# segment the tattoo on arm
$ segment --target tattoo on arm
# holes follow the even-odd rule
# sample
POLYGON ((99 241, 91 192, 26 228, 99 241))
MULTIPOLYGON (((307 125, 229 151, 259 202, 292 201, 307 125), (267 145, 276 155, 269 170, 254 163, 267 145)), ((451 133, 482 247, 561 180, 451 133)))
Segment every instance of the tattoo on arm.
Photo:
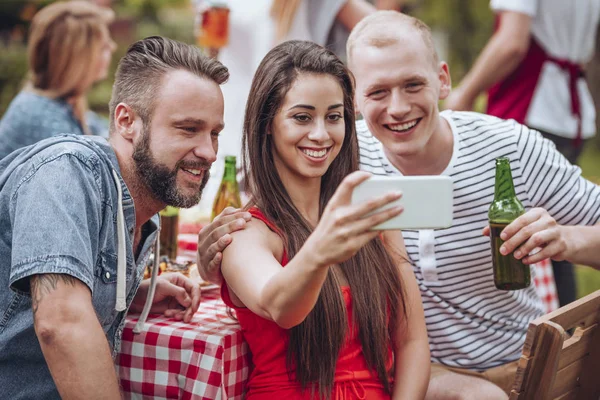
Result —
POLYGON ((35 317, 39 305, 45 296, 56 290, 59 282, 69 286, 75 287, 78 282, 78 279, 72 276, 64 274, 41 274, 37 275, 33 275, 30 279, 30 292, 32 300, 32 308, 35 317))

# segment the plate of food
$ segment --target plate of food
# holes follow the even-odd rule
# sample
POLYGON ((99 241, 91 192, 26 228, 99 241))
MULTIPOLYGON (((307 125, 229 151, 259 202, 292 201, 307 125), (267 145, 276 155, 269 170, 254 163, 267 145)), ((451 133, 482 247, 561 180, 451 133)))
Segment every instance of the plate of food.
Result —
MULTIPOLYGON (((190 261, 179 262, 171 260, 166 256, 161 256, 159 264, 159 269, 158 274, 166 272, 178 272, 198 283, 203 290, 218 288, 219 286, 210 282, 203 280, 200 276, 198 271, 197 264, 190 261)), ((151 255, 148 261, 144 274, 144 279, 151 277, 153 265, 153 256, 151 255)))

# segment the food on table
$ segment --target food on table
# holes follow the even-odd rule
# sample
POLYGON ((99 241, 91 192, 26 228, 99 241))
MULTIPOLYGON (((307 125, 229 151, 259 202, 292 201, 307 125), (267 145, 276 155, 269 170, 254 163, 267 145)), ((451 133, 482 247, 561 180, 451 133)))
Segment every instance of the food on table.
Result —
MULTIPOLYGON (((212 284, 202 280, 198 273, 197 264, 190 261, 188 261, 181 263, 173 261, 166 256, 161 256, 159 264, 159 269, 158 273, 159 275, 164 272, 179 272, 192 279, 200 282, 200 286, 208 286, 212 284)), ((152 273, 153 263, 153 256, 151 256, 148 261, 144 274, 144 279, 150 278, 152 273)))

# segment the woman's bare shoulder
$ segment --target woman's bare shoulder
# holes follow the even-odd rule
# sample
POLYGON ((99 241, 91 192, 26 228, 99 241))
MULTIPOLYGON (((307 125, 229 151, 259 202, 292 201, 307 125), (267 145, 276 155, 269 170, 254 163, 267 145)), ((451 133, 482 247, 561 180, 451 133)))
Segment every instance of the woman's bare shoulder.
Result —
POLYGON ((275 232, 263 221, 257 218, 252 218, 250 221, 246 222, 244 229, 231 233, 233 239, 231 244, 229 246, 241 251, 256 251, 257 249, 264 248, 270 250, 277 259, 281 261, 284 247, 282 237, 275 232))

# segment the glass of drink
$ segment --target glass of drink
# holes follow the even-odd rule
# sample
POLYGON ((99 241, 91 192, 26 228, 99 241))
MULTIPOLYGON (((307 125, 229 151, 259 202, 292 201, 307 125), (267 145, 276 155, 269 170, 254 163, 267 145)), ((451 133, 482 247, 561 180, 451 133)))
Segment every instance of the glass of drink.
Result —
POLYGON ((505 227, 525 212, 524 208, 522 204, 516 196, 511 171, 509 158, 504 157, 496 159, 496 166, 495 189, 494 199, 490 206, 488 214, 490 226, 490 232, 495 285, 498 289, 505 290, 517 290, 526 288, 531 284, 530 267, 526 265, 520 260, 515 258, 513 254, 503 255, 499 251, 504 242, 499 236, 505 227))
POLYGON ((179 208, 168 206, 160 212, 161 223, 160 238, 160 255, 166 255, 170 260, 175 261, 177 256, 178 244, 178 236, 179 208))
POLYGON ((197 45, 205 50, 209 56, 213 57, 217 55, 219 49, 227 45, 229 36, 229 9, 224 3, 218 2, 210 2, 207 8, 202 9, 196 24, 196 39, 197 45))

